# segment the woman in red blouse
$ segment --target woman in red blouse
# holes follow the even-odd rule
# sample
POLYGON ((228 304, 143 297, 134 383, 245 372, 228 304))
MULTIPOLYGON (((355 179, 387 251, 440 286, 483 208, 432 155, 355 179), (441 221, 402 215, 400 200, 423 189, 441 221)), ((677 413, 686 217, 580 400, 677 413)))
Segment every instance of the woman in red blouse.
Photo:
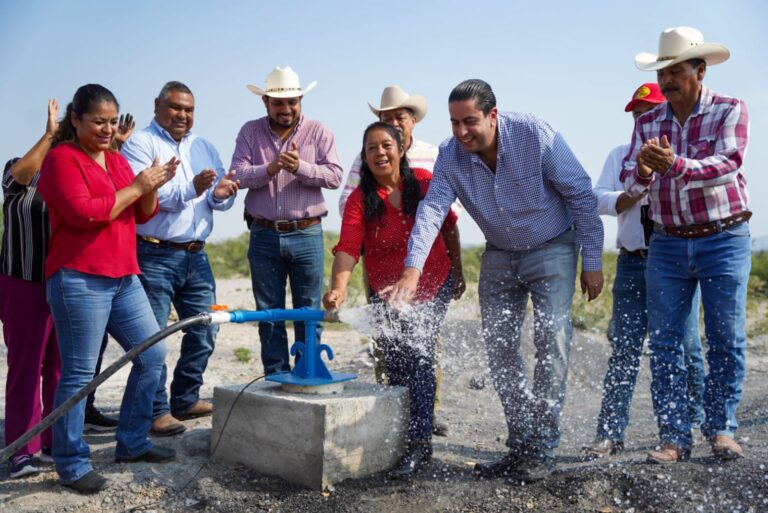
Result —
POLYGON ((425 265, 416 294, 416 306, 407 312, 393 309, 378 296, 383 289, 399 280, 407 250, 407 242, 415 221, 416 210, 429 185, 431 174, 423 169, 410 169, 405 158, 400 132, 391 125, 378 122, 367 127, 364 135, 360 185, 349 197, 344 212, 340 239, 333 251, 335 255, 332 271, 331 290, 322 298, 325 308, 338 308, 344 303, 350 275, 364 248, 365 256, 364 263, 368 276, 376 320, 382 332, 376 339, 383 351, 390 385, 408 386, 410 401, 410 420, 408 428, 409 449, 391 475, 399 478, 411 476, 431 459, 432 452, 431 440, 435 392, 434 351, 436 339, 450 299, 460 297, 464 289, 455 213, 450 212, 443 226, 443 236, 436 239, 425 265))
MULTIPOLYGON (((135 176, 126 160, 112 148, 118 125, 118 104, 111 92, 98 84, 89 84, 78 89, 56 133, 54 147, 46 156, 41 167, 38 189, 49 209, 51 226, 49 249, 45 264, 46 293, 56 329, 61 360, 61 375, 55 398, 57 408, 92 379, 103 335, 106 330, 127 351, 160 330, 138 278, 135 224, 146 222, 157 210, 157 189, 174 176, 178 162, 175 158, 162 166, 157 163, 135 176)), ((126 386, 120 411, 115 458, 118 462, 142 461, 161 462, 175 458, 174 450, 152 445, 147 436, 151 423, 152 405, 165 356, 165 347, 161 342, 135 358, 126 386)), ((93 470, 88 446, 82 438, 85 403, 84 399, 54 425, 53 458, 62 483, 82 493, 97 492, 106 486, 107 480, 93 470)))

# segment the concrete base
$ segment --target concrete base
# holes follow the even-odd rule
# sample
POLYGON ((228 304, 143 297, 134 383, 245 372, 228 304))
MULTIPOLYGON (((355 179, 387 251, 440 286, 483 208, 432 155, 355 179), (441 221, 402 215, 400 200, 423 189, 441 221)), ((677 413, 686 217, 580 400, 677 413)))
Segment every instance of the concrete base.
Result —
MULTIPOLYGON (((213 457, 217 460, 242 464, 265 474, 278 476, 286 480, 320 490, 348 478, 358 478, 391 468, 397 463, 404 452, 408 418, 408 396, 406 388, 383 386, 354 382, 344 383, 344 391, 329 395, 292 394, 280 389, 280 384, 261 382, 250 386, 241 396, 233 409, 222 438, 213 457)), ((211 449, 216 444, 235 398, 243 385, 215 387, 211 440, 211 449)))

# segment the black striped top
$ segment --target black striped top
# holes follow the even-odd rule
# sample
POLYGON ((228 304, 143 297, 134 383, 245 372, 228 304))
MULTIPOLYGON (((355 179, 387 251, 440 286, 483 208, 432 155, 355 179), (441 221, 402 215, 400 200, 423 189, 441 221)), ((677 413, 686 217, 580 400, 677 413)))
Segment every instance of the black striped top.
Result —
POLYGON ((30 281, 44 282, 44 266, 50 230, 48 210, 41 196, 36 190, 40 174, 38 170, 29 186, 21 185, 13 179, 10 170, 12 166, 18 159, 12 159, 6 163, 3 174, 2 185, 4 199, 3 206, 3 221, 2 248, 0 252, 0 273, 30 281))

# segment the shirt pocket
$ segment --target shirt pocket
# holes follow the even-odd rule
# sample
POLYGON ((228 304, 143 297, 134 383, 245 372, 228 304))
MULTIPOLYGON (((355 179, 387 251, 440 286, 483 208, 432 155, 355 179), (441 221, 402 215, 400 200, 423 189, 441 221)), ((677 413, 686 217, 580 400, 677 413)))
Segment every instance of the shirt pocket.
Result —
POLYGON ((541 175, 537 174, 512 179, 510 188, 504 191, 503 197, 499 199, 499 203, 505 211, 526 212, 536 211, 544 207, 544 185, 541 175))
POLYGON ((716 143, 716 139, 713 137, 706 137, 689 143, 688 148, 688 154, 691 158, 699 160, 714 155, 716 143))

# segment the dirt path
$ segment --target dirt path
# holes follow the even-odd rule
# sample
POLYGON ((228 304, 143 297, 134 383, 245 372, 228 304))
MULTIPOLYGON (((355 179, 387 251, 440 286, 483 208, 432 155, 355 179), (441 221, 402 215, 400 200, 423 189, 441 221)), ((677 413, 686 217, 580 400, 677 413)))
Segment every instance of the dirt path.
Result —
MULTIPOLYGON (((497 396, 489 385, 479 390, 469 387, 470 379, 487 377, 487 364, 475 307, 469 301, 452 308, 444 329, 445 347, 442 413, 452 430, 446 438, 435 438, 434 461, 411 482, 393 482, 380 475, 339 483, 330 494, 312 491, 239 467, 206 462, 208 456, 210 419, 188 421, 185 435, 159 441, 178 449, 178 461, 166 465, 113 464, 114 436, 106 435, 88 436, 96 468, 112 480, 112 487, 96 496, 84 497, 61 488, 50 468, 32 479, 0 481, 0 511, 119 512, 133 506, 146 505, 138 511, 171 512, 179 511, 368 512, 472 511, 567 512, 768 512, 768 355, 753 348, 748 355, 749 370, 738 415, 741 426, 737 434, 749 457, 723 466, 711 459, 708 447, 696 447, 691 462, 664 467, 643 464, 645 451, 656 443, 656 430, 651 408, 646 356, 633 403, 627 438, 628 451, 624 455, 599 462, 582 463, 577 458, 581 446, 592 440, 609 346, 601 334, 577 332, 573 342, 567 399, 562 418, 562 435, 558 472, 543 482, 521 487, 501 479, 481 480, 471 474, 471 463, 503 456, 506 430, 497 396), (197 478, 182 492, 177 491, 205 464, 197 478)), ((213 387, 223 384, 243 384, 261 373, 256 327, 244 325, 223 325, 207 374, 202 396, 212 397, 213 387), (251 349, 255 358, 246 364, 239 363, 232 352, 239 347, 251 349)), ((330 366, 335 370, 358 372, 362 381, 374 381, 365 338, 353 330, 326 330, 326 339, 338 357, 330 366)), ((233 308, 253 308, 248 280, 224 280, 219 283, 219 298, 233 308)), ((96 403, 109 412, 116 413, 127 371, 123 371, 99 389, 96 403)), ((178 354, 178 335, 169 341, 172 358, 178 354)), ((112 343, 106 357, 111 361, 121 353, 112 343)), ((531 355, 530 328, 526 326, 527 355, 531 355)), ((0 379, 5 380, 5 360, 3 352, 0 379)))

